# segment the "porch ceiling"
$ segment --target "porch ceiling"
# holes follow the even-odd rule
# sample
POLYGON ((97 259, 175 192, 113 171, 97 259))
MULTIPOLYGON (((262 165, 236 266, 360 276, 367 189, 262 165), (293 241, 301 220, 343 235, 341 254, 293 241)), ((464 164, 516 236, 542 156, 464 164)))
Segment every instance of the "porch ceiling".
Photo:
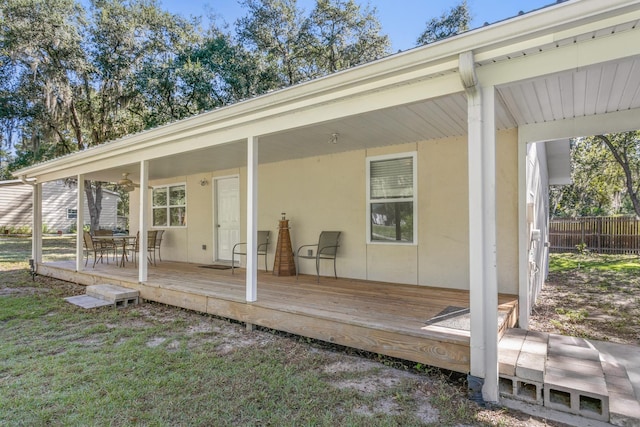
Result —
MULTIPOLYGON (((357 115, 347 115, 339 119, 259 137, 259 158, 260 164, 343 152, 454 136, 464 136, 467 132, 467 102, 463 92, 448 96, 357 115), (338 133, 337 143, 329 142, 333 133, 338 133)), ((605 63, 578 70, 550 75, 497 87, 496 124, 498 131, 534 123, 545 123, 571 118, 592 116, 617 111, 640 109, 640 58, 636 57, 622 62, 605 63)), ((241 167, 246 164, 246 144, 244 140, 150 160, 150 180, 241 167)), ((134 163, 90 174, 89 178, 115 182, 127 171, 134 180, 138 179, 138 164, 134 163)))

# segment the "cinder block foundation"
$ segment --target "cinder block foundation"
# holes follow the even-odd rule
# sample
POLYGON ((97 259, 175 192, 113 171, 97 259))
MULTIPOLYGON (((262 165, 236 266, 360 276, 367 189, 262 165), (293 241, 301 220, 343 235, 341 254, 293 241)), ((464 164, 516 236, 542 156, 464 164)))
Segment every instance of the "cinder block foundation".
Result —
POLYGON ((533 404, 543 405, 543 384, 535 381, 524 381, 518 377, 512 376, 500 375, 499 380, 499 389, 501 396, 522 401, 533 404))

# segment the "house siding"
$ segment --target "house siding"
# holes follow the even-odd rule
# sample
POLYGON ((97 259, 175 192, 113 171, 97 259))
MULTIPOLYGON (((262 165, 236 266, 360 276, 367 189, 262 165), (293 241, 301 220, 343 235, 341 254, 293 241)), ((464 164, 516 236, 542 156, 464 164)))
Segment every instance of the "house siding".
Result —
MULTIPOLYGON (((42 188, 42 209, 43 225, 50 231, 55 232, 59 230, 65 232, 75 227, 77 220, 67 218, 67 209, 76 209, 77 203, 77 187, 66 185, 63 180, 43 183, 42 188)), ((20 185, 0 185, 0 226, 11 227, 32 227, 33 220, 32 205, 32 186, 25 184, 20 185)), ((117 227, 117 205, 119 197, 115 192, 103 191, 102 208, 100 223, 100 227, 110 229, 117 227)), ((85 224, 90 224, 88 206, 85 200, 84 211, 85 224)))
POLYGON ((527 225, 528 275, 528 287, 530 307, 521 308, 530 312, 547 277, 549 249, 548 245, 549 235, 549 191, 546 146, 544 142, 530 143, 527 148, 526 180, 527 196, 527 225), (539 230, 539 238, 534 235, 534 230, 539 230))
MULTIPOLYGON (((467 140, 465 136, 389 146, 259 165, 258 230, 271 230, 272 242, 269 251, 270 269, 273 263, 280 216, 283 211, 290 221, 292 246, 315 243, 321 230, 341 230, 342 234, 337 267, 339 276, 360 279, 460 289, 468 289, 469 277, 467 140), (366 157, 417 151, 418 183, 418 218, 417 245, 380 244, 366 244, 366 157)), ((236 168, 213 173, 174 177, 170 179, 153 181, 151 185, 163 185, 179 182, 187 182, 187 226, 183 228, 169 228, 165 230, 162 253, 163 259, 185 262, 204 263, 215 261, 215 178, 236 175, 240 178, 241 241, 246 241, 246 168, 236 168), (203 177, 209 181, 208 186, 199 185, 203 177)), ((517 293, 518 284, 517 255, 517 130, 499 132, 497 140, 498 274, 500 292, 517 293)), ((139 194, 136 190, 131 197, 131 230, 138 230, 139 194)), ((304 262, 300 267, 301 273, 315 274, 314 262, 304 262)), ((331 263, 322 263, 321 275, 333 274, 331 263)))

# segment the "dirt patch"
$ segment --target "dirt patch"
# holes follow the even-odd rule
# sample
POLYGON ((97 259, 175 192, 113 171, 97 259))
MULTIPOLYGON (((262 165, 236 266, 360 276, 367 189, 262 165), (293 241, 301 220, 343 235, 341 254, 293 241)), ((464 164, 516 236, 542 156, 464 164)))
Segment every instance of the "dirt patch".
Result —
POLYGON ((48 290, 41 288, 29 287, 13 288, 7 287, 5 288, 0 288, 0 297, 7 296, 12 296, 31 295, 48 292, 48 290))
MULTIPOLYGON (((640 345, 640 274, 635 270, 614 269, 606 270, 584 267, 579 264, 576 268, 566 269, 549 273, 548 279, 539 296, 530 319, 530 328, 534 330, 597 340, 614 342, 623 344, 640 345)), ((616 258, 606 258, 592 255, 584 258, 584 264, 609 261, 614 262, 616 258)))

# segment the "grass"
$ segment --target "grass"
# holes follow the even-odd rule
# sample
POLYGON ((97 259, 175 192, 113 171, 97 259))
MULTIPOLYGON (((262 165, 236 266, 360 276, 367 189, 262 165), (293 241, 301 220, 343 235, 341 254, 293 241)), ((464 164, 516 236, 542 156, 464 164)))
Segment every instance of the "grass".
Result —
MULTIPOLYGON (((407 363, 382 357, 361 358, 358 352, 271 331, 246 331, 242 325, 222 319, 152 303, 121 309, 106 308, 85 310, 66 302, 61 298, 85 292, 82 286, 42 277, 32 281, 28 271, 29 239, 0 239, 0 348, 0 425, 154 425, 210 425, 223 426, 256 425, 298 426, 311 425, 391 426, 452 425, 527 425, 529 416, 500 410, 481 409, 466 398, 464 383, 422 366, 411 369, 407 363)), ((74 252, 74 239, 53 237, 44 241, 45 253, 55 257, 74 252)))
POLYGON ((601 272, 625 272, 631 274, 635 274, 640 273, 640 257, 633 255, 612 255, 580 254, 566 253, 564 254, 551 254, 549 269, 551 273, 557 273, 581 268, 601 272))

